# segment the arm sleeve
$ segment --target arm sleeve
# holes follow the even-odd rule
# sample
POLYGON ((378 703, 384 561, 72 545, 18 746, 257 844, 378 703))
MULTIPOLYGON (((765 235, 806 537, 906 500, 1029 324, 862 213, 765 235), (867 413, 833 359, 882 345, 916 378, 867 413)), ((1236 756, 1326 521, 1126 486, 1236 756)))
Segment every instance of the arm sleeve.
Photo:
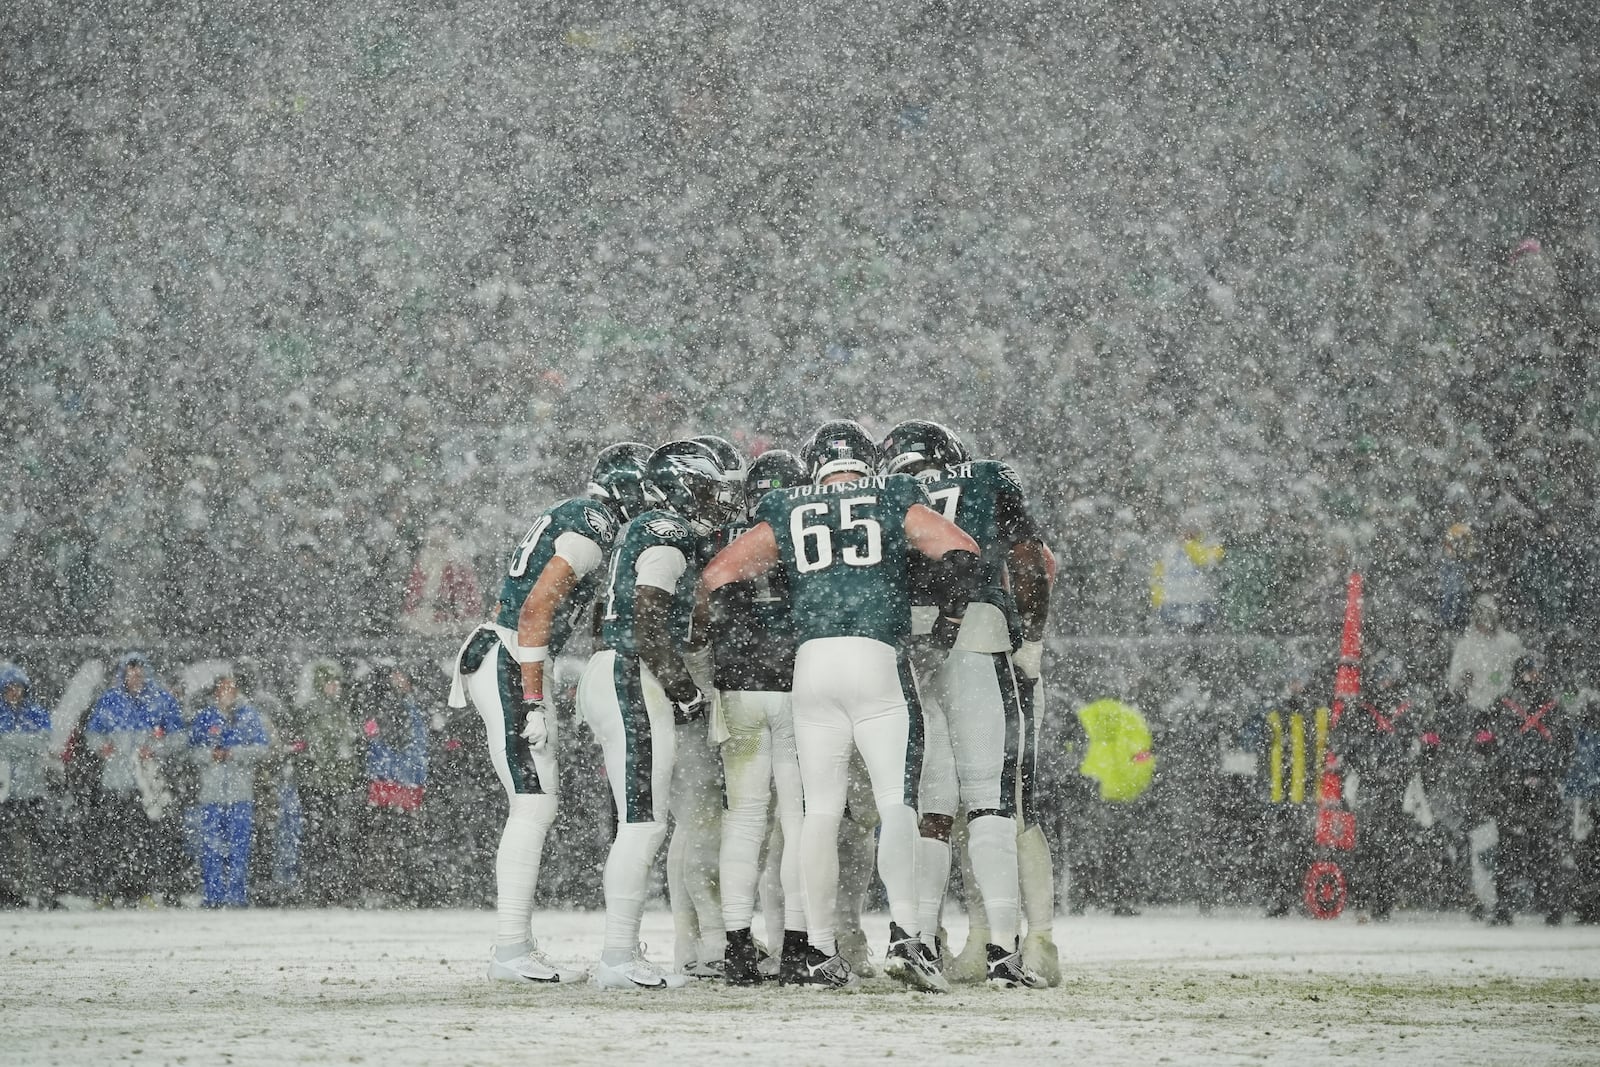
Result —
POLYGON ((668 545, 652 545, 640 553, 635 566, 636 586, 656 588, 670 594, 675 592, 679 580, 687 568, 687 557, 681 549, 668 545))
POLYGON ((557 537, 554 546, 554 554, 561 557, 569 564, 576 575, 582 577, 599 566, 604 558, 604 552, 595 541, 576 532, 566 531, 557 537))
POLYGON ((1002 488, 996 496, 996 527, 1001 543, 1009 547, 1022 542, 1043 540, 1042 530, 1029 513, 1021 492, 1003 483, 1002 488))

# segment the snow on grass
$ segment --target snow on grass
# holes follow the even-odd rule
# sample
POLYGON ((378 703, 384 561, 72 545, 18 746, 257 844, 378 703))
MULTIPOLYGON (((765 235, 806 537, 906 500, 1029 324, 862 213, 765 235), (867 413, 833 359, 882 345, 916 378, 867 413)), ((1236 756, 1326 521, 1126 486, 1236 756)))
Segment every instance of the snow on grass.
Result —
MULTIPOLYGON (((494 920, 475 911, 9 912, 0 921, 4 1063, 98 1063, 637 1064, 676 1063, 845 1064, 892 1059, 922 1064, 1371 1062, 1592 1064, 1600 1060, 1600 928, 1548 928, 1531 918, 1510 929, 1490 929, 1455 916, 1404 915, 1384 926, 1158 910, 1137 918, 1076 917, 1057 920, 1066 981, 1055 991, 1007 991, 962 987, 946 998, 917 994, 879 978, 852 993, 700 986, 659 994, 602 993, 587 986, 530 989, 487 983, 482 976, 494 920)), ((536 915, 536 933, 556 959, 589 962, 598 952, 603 920, 597 913, 555 912, 536 915)), ((652 910, 644 926, 654 960, 670 961, 671 916, 652 910)), ((887 919, 876 915, 867 930, 880 947, 887 936, 887 919)), ((957 946, 965 932, 957 916, 950 929, 957 946)))

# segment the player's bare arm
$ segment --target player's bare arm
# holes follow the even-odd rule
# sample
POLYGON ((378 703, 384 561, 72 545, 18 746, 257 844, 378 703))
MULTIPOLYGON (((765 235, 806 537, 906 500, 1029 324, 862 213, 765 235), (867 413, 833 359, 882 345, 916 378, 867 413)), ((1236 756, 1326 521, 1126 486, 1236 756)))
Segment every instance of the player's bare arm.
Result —
POLYGON ((745 532, 716 555, 703 571, 701 585, 708 594, 728 584, 757 577, 767 572, 780 558, 779 547, 771 527, 763 521, 745 532))
MULTIPOLYGON (((566 559, 556 554, 549 560, 519 611, 517 633, 519 647, 524 650, 544 649, 548 646, 555 611, 572 593, 580 579, 566 559)), ((544 657, 526 659, 520 663, 523 691, 526 695, 543 695, 544 657)))

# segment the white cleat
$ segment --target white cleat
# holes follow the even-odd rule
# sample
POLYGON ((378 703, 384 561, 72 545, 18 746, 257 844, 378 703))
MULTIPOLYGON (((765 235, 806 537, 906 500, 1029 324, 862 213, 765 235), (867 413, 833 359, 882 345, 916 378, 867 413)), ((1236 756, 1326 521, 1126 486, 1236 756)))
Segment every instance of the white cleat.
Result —
POLYGON ((602 961, 596 968, 592 981, 595 986, 601 989, 631 991, 682 988, 692 980, 684 974, 666 972, 646 958, 641 947, 629 961, 615 965, 609 965, 602 961))
POLYGON ((950 984, 943 974, 937 957, 919 938, 907 935, 895 924, 891 923, 891 940, 883 969, 885 974, 915 989, 927 992, 946 993, 950 992, 950 984))
POLYGON ((526 984, 556 984, 578 982, 589 976, 582 969, 558 967, 535 944, 530 946, 529 951, 509 960, 500 960, 492 954, 487 969, 487 977, 492 980, 514 982, 526 984))

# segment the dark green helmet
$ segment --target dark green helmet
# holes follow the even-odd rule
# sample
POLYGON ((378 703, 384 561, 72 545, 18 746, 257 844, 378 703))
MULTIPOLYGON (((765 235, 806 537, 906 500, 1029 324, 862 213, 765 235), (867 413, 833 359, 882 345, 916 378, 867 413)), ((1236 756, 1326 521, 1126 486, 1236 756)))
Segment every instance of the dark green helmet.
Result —
POLYGON ((722 469, 711 449, 698 441, 685 440, 666 443, 653 452, 647 465, 647 496, 653 505, 669 509, 683 518, 702 536, 738 517, 742 507, 742 483, 722 469))
POLYGON ((794 453, 784 449, 774 449, 763 453, 752 462, 745 477, 747 509, 752 516, 762 497, 769 491, 806 484, 808 480, 803 466, 794 453))
POLYGON ((653 451, 650 446, 636 442, 624 442, 609 446, 598 453, 586 490, 588 497, 605 503, 621 523, 625 522, 647 508, 645 485, 646 481, 646 468, 653 451))
POLYGON ((871 437, 860 424, 852 420, 833 420, 822 425, 805 441, 799 452, 799 458, 810 480, 816 484, 834 473, 849 472, 864 476, 875 473, 880 454, 871 437))
POLYGON ((725 438, 710 434, 701 434, 689 439, 695 442, 705 445, 711 450, 720 468, 725 472, 743 474, 745 469, 745 460, 738 448, 725 438))
POLYGON ((970 457, 963 443, 952 431, 939 423, 927 420, 906 420, 893 427, 886 436, 881 447, 883 457, 881 474, 905 473, 914 475, 928 469, 945 467, 967 461, 970 457))

